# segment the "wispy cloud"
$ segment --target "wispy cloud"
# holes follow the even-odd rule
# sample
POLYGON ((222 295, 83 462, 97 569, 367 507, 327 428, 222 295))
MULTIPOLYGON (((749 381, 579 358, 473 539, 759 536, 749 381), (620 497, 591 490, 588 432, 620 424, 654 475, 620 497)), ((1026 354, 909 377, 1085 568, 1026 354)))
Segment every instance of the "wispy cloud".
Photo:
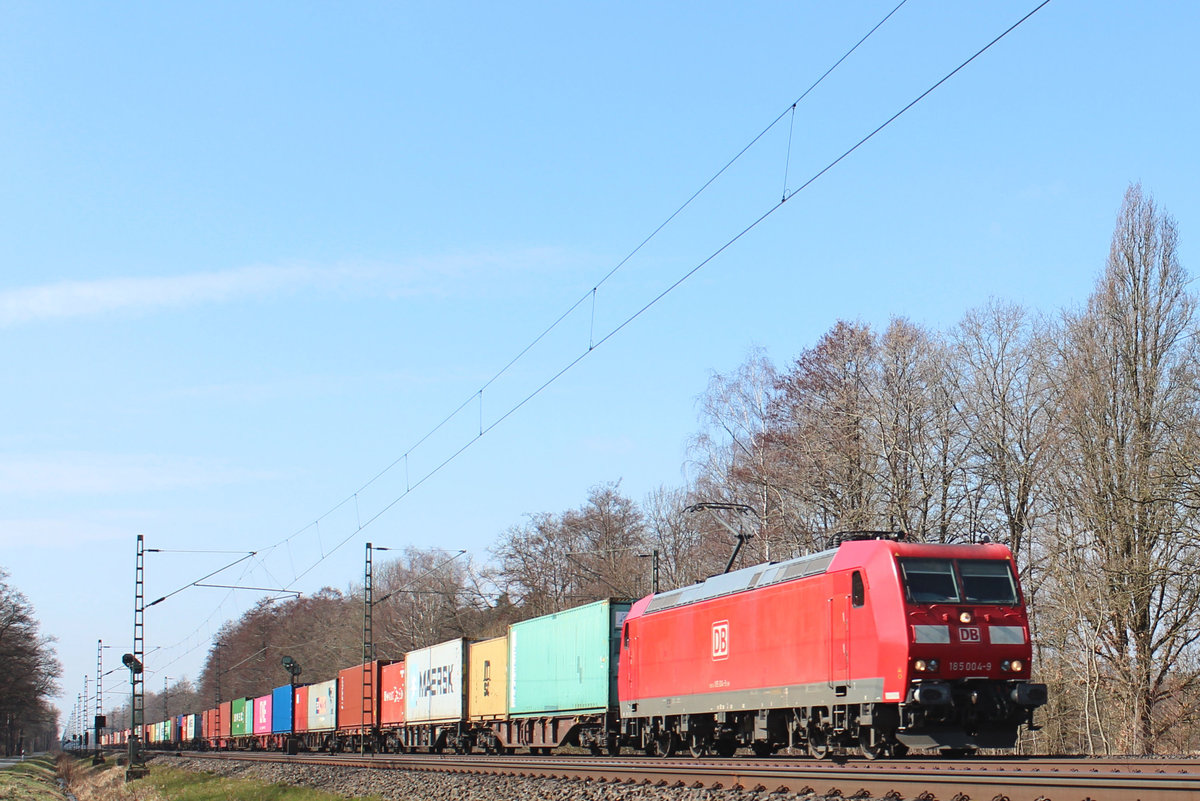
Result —
POLYGON ((439 294, 476 288, 480 282, 507 277, 518 271, 543 271, 577 267, 580 262, 556 250, 542 248, 506 252, 450 254, 439 257, 417 258, 400 264, 374 263, 325 267, 306 265, 262 265, 219 271, 166 276, 108 278, 85 281, 67 281, 0 291, 0 327, 11 327, 38 321, 96 316, 120 312, 147 312, 198 305, 267 297, 308 288, 334 289, 367 288, 393 296, 439 294))
POLYGON ((306 267, 254 266, 234 270, 174 276, 102 279, 89 281, 68 281, 0 292, 0 325, 13 326, 38 320, 71 318, 131 310, 144 311, 268 295, 330 279, 329 272, 306 267))
POLYGON ((278 477, 271 473, 233 467, 219 462, 191 459, 174 459, 157 456, 77 452, 40 455, 0 457, 0 494, 76 494, 105 495, 161 491, 182 488, 197 488, 223 486, 241 482, 266 480, 278 477))
POLYGON ((118 520, 97 520, 95 516, 79 517, 0 519, 0 548, 5 550, 30 549, 52 549, 60 552, 66 548, 98 543, 124 544, 129 542, 130 534, 137 533, 138 515, 130 514, 118 520))

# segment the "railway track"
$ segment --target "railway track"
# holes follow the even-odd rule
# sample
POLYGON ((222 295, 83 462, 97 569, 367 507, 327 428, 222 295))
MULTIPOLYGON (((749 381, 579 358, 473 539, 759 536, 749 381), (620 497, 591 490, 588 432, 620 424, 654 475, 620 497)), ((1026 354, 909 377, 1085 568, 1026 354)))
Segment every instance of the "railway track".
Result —
POLYGON ((903 760, 818 762, 783 757, 764 760, 685 760, 629 758, 608 759, 570 756, 516 757, 438 755, 350 755, 304 754, 292 757, 271 753, 184 752, 189 757, 391 770, 452 772, 485 775, 559 779, 685 788, 740 789, 764 792, 925 801, 1179 801, 1200 798, 1200 761, 1172 759, 998 758, 953 760, 912 758, 903 760))

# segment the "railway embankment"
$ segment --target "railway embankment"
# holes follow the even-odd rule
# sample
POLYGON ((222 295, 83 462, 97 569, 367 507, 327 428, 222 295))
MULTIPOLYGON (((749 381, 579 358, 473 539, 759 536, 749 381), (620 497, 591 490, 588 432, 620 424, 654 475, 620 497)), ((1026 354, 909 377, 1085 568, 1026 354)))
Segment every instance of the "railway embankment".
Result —
POLYGON ((273 784, 278 783, 310 787, 347 797, 377 797, 386 801, 764 801, 785 798, 810 798, 815 796, 777 794, 744 790, 723 790, 644 786, 547 778, 482 775, 310 765, 240 762, 230 760, 164 756, 154 758, 150 764, 186 770, 210 772, 219 776, 249 778, 273 784))
POLYGON ((59 786, 54 757, 45 754, 14 762, 0 768, 0 799, 7 801, 65 801, 66 797, 59 786))

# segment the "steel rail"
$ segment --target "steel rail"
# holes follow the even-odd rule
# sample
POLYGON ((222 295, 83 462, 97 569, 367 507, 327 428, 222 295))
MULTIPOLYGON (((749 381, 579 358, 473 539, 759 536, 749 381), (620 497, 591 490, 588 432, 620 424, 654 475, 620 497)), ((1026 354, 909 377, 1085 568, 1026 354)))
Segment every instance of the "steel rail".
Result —
POLYGON ((679 788, 743 789, 751 791, 937 801, 1162 801, 1200 798, 1200 762, 1135 758, 1127 760, 1020 759, 946 761, 937 759, 876 762, 823 762, 792 760, 702 760, 612 759, 567 757, 501 757, 438 755, 303 755, 292 757, 269 753, 187 752, 190 757, 394 770, 454 772, 489 775, 609 782, 679 788))

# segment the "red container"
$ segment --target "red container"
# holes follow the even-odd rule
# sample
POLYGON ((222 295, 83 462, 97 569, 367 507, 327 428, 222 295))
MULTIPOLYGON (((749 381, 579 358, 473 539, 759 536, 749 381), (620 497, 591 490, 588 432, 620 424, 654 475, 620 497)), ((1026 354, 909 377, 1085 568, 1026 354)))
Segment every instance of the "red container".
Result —
POLYGON ((379 725, 380 717, 380 707, 381 669, 387 662, 375 661, 365 665, 359 665, 339 671, 338 680, 338 709, 337 722, 339 731, 356 732, 370 729, 379 725), (366 693, 370 694, 370 710, 363 710, 366 693))
POLYGON ((297 732, 308 732, 308 685, 302 685, 295 688, 294 704, 293 708, 294 718, 294 730, 297 732))
POLYGON ((231 729, 232 717, 232 703, 228 701, 220 704, 218 712, 219 716, 218 725, 219 729, 218 733, 221 738, 229 738, 231 729))
POLYGON ((380 674, 381 701, 380 706, 380 725, 385 727, 403 724, 405 720, 405 662, 399 661, 382 667, 380 674))

